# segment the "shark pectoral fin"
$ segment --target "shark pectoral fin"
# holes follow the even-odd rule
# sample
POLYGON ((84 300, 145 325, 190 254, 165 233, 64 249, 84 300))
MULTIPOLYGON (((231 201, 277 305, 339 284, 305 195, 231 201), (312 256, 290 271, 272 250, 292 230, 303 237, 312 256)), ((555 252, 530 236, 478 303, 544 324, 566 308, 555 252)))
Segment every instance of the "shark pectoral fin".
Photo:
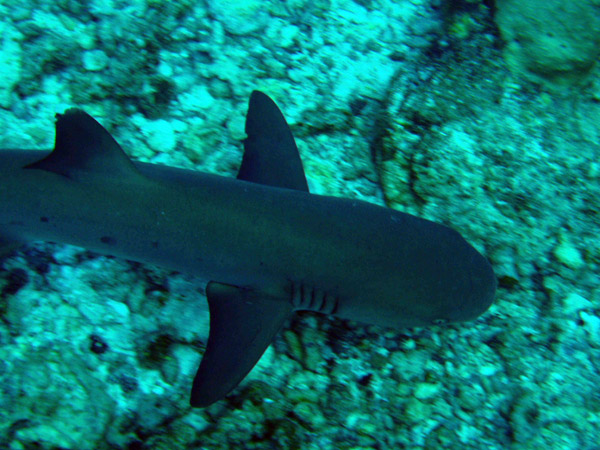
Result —
POLYGON ((245 130, 247 137, 244 141, 244 154, 237 178, 243 180, 276 187, 292 189, 308 192, 308 187, 299 153, 292 133, 283 115, 272 99, 260 91, 253 91, 251 95, 246 120, 245 130))
POLYGON ((120 177, 142 176, 117 142, 104 127, 88 114, 78 108, 72 108, 61 114, 57 114, 55 144, 53 151, 47 156, 39 161, 25 166, 26 169, 38 169, 56 173, 72 179, 87 180, 93 175, 120 177))
POLYGON ((207 347, 193 383, 190 402, 192 407, 206 407, 223 398, 240 383, 260 358, 293 309, 291 303, 285 302, 246 289, 210 281, 206 290, 209 305, 210 319, 210 329, 207 347))

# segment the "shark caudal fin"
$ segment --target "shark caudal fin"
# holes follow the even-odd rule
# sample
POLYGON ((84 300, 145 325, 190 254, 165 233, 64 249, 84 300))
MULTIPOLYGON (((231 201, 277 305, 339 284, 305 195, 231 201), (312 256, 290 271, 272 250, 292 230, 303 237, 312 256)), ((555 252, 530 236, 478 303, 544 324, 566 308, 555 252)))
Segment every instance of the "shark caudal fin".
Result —
POLYGON ((291 303, 267 297, 250 290, 210 281, 206 290, 210 315, 210 331, 207 347, 193 383, 190 404, 195 407, 205 407, 223 398, 238 385, 258 361, 293 309, 291 303))
POLYGON ((250 99, 245 128, 247 137, 244 141, 244 153, 242 162, 237 178, 243 180, 271 186, 298 190, 308 192, 308 187, 302 164, 294 138, 288 125, 282 113, 272 99, 260 91, 253 91, 250 99))
POLYGON ((46 157, 25 167, 27 169, 38 169, 56 173, 66 177, 80 181, 87 181, 99 175, 104 178, 111 177, 134 177, 141 176, 131 161, 116 141, 104 127, 88 114, 79 109, 73 108, 62 114, 57 114, 55 144, 53 151, 46 157))

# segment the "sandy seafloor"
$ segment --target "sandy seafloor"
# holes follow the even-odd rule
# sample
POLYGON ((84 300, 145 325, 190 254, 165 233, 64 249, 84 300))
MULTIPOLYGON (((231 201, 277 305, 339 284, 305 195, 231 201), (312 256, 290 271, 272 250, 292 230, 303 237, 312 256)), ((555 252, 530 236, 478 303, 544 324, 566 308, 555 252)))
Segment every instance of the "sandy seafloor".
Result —
POLYGON ((3 261, 0 276, 0 449, 438 449, 600 449, 600 312, 598 223, 600 210, 600 74, 593 67, 579 83, 556 87, 509 69, 492 2, 297 0, 283 2, 169 1, 156 0, 0 1, 0 148, 52 148, 54 115, 76 104, 105 124, 131 158, 234 176, 240 161, 244 119, 251 90, 262 89, 276 100, 294 130, 312 193, 363 199, 438 221, 457 229, 490 260, 500 281, 496 301, 489 311, 471 324, 393 331, 306 313, 297 315, 277 337, 253 371, 230 396, 206 409, 189 408, 189 387, 206 342, 208 319, 204 290, 206 280, 90 253, 84 249, 51 243, 31 243, 3 261))

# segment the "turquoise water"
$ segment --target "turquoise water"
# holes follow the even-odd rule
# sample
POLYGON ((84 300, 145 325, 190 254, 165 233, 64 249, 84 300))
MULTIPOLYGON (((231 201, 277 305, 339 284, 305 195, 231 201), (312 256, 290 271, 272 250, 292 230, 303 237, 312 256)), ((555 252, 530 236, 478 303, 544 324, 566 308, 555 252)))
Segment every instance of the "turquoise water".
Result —
POLYGON ((298 315, 280 333, 253 371, 230 396, 206 409, 189 408, 189 389, 208 334, 208 313, 203 295, 205 281, 157 268, 96 255, 79 248, 47 243, 33 243, 4 259, 0 273, 0 449, 439 449, 600 449, 600 312, 598 216, 600 209, 600 73, 598 69, 600 23, 597 2, 517 1, 364 0, 263 2, 193 1, 0 2, 0 148, 50 149, 54 141, 54 114, 78 105, 104 124, 133 159, 234 176, 241 160, 247 102, 252 89, 264 90, 278 102, 296 136, 311 192, 366 200, 453 226, 492 262, 500 284, 493 307, 473 323, 424 329, 388 330, 306 313, 298 315))

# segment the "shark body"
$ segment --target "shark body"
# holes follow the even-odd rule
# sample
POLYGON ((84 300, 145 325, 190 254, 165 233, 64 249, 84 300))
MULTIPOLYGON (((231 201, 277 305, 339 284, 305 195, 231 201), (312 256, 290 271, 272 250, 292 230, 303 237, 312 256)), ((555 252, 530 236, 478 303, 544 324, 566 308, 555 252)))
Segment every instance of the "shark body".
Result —
POLYGON ((228 394, 250 371, 288 317, 296 310, 310 310, 386 327, 410 327, 471 320, 483 313, 493 301, 496 285, 494 273, 488 261, 452 229, 424 219, 357 200, 309 194, 298 151, 286 121, 272 99, 257 91, 252 93, 247 119, 244 157, 237 179, 129 160, 114 138, 94 118, 75 108, 57 117, 55 146, 52 151, 0 150, 0 252, 37 239, 82 246, 96 252, 163 266, 211 280, 206 289, 210 315, 210 331, 207 346, 193 384, 190 405, 204 408, 228 394))

